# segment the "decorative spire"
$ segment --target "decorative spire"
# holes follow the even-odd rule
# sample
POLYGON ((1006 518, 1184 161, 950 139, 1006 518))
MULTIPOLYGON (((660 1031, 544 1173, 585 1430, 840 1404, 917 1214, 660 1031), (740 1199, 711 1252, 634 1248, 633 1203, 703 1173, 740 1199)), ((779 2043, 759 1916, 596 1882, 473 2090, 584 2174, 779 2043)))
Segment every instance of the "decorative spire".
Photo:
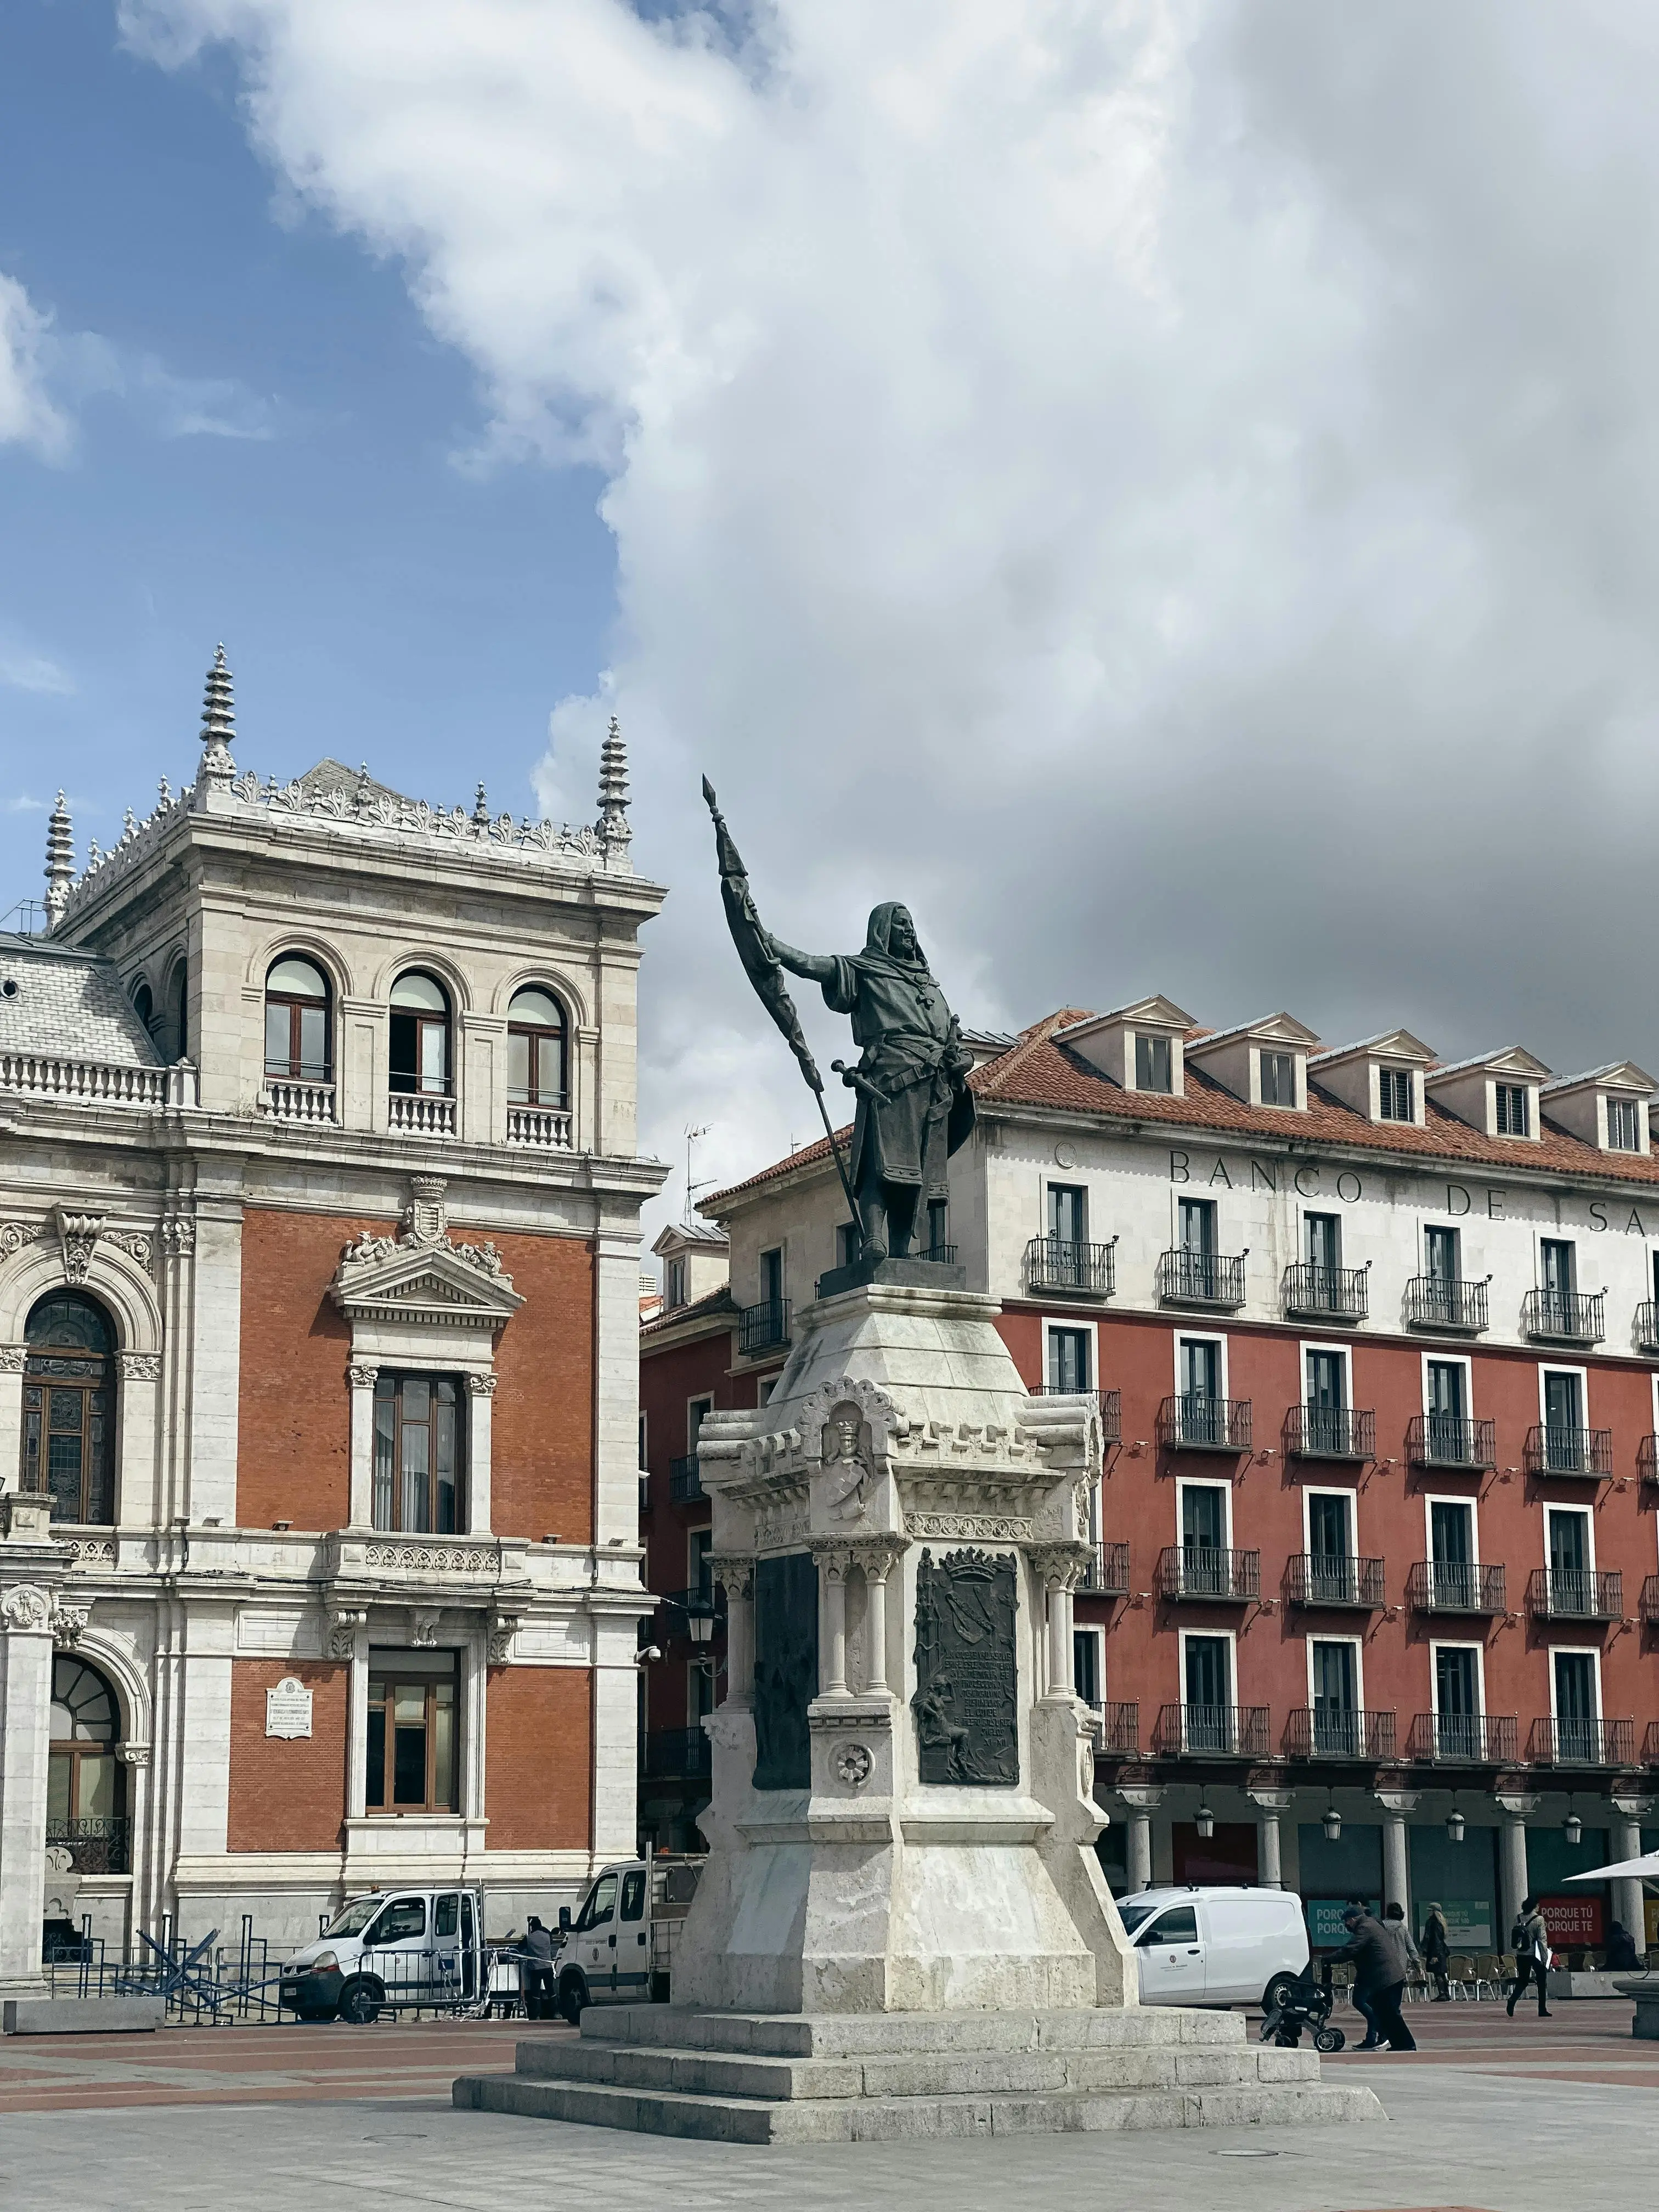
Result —
POLYGON ((198 779, 212 785, 228 786, 236 772, 230 749, 234 738, 234 720, 231 671, 227 664, 224 647, 221 642, 207 676, 202 726, 204 750, 198 779))
POLYGON ((626 750, 617 718, 612 715, 602 749, 599 782, 600 819, 595 828, 609 859, 623 860, 632 837, 628 811, 629 781, 626 750))
POLYGON ((476 827, 482 831, 489 827, 490 819, 487 801, 485 784, 480 781, 476 788, 475 805, 471 819, 476 827))
POLYGON ((45 900, 48 933, 58 925, 68 902, 74 878, 74 865, 70 815, 66 807, 64 793, 60 789, 49 818, 45 873, 47 887, 45 900))

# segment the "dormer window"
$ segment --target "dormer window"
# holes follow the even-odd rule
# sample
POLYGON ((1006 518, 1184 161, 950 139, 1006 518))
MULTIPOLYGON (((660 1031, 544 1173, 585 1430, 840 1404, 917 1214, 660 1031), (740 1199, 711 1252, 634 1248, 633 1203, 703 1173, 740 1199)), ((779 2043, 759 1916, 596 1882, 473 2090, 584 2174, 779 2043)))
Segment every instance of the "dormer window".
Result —
POLYGON ((1496 1134, 1524 1137, 1528 1135, 1528 1093, 1525 1086, 1499 1083, 1494 1085, 1495 1096, 1494 1107, 1496 1134))
POLYGON ((1295 1055, 1291 1053, 1263 1049, 1260 1056, 1261 1102, 1263 1105, 1293 1109, 1296 1104, 1295 1055))
POLYGON ((1308 1054, 1319 1042, 1314 1032, 1288 1012, 1282 1011, 1224 1030, 1206 1032, 1185 1042, 1185 1054, 1212 1081, 1249 1105, 1285 1111, 1304 1111, 1307 1106, 1306 1073, 1308 1054))
POLYGON ((321 971, 308 959, 288 955, 273 964, 266 978, 264 1071, 268 1079, 326 1084, 331 1079, 328 985, 321 971))
POLYGON ((447 1096, 451 1087, 450 1009, 447 995, 435 979, 422 971, 410 971, 398 977, 391 994, 389 1089, 394 1093, 419 1093, 430 1096, 447 1096))
POLYGON ((1650 1152, 1650 1099, 1655 1087, 1653 1077, 1634 1062, 1623 1061, 1553 1081, 1541 1091, 1540 1110, 1550 1124, 1563 1128, 1583 1143, 1608 1152, 1644 1156, 1650 1152))
POLYGON ((1416 1119, 1413 1077, 1409 1070, 1382 1067, 1378 1070, 1379 1097, 1379 1119, 1409 1123, 1416 1119))
POLYGON ((1640 1129, 1638 1103, 1635 1100, 1610 1098, 1607 1102, 1607 1149, 1636 1153, 1640 1148, 1640 1129))
POLYGON ((1171 1041, 1166 1036, 1137 1034, 1135 1037, 1135 1088, 1140 1091, 1170 1094, 1173 1086, 1171 1041))

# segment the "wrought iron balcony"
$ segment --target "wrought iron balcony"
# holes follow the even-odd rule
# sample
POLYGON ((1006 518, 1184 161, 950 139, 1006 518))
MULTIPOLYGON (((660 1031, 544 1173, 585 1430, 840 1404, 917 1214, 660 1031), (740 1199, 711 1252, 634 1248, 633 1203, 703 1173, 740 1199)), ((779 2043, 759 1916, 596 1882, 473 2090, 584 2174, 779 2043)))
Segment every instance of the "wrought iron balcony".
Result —
POLYGON ((1485 1470, 1496 1467, 1495 1423, 1492 1419, 1471 1419, 1444 1413, 1413 1415, 1407 1426, 1407 1457, 1412 1466, 1485 1470))
POLYGON ((1494 1617, 1506 1613, 1505 1569, 1503 1565, 1431 1561, 1416 1563, 1409 1571, 1407 1599, 1413 1610, 1424 1613, 1458 1613, 1494 1617))
POLYGON ((702 1485, 699 1462, 696 1453, 672 1459, 670 1462, 670 1497, 672 1503, 683 1504, 703 1501, 708 1496, 702 1485))
POLYGON ((1044 1291, 1090 1298, 1109 1298, 1115 1289, 1115 1247, 1113 1243, 1095 1243, 1042 1235, 1030 1239, 1025 1255, 1025 1281, 1029 1291, 1044 1291))
POLYGON ((1608 1429, 1592 1430, 1541 1425, 1530 1429, 1526 1441, 1525 1464, 1528 1473, 1536 1475, 1606 1479, 1612 1474, 1612 1431, 1608 1429))
POLYGON ((1261 1759, 1269 1756, 1270 1708, 1261 1706, 1243 1707, 1203 1704, 1168 1704, 1161 1707, 1155 1747, 1161 1755, 1177 1758, 1261 1759))
POLYGON ((1534 1340, 1588 1345, 1604 1338, 1604 1293, 1584 1294, 1539 1288, 1525 1294, 1522 1310, 1522 1333, 1534 1340))
POLYGON ((1406 1322, 1410 1328, 1471 1335, 1485 1331, 1489 1325, 1488 1283, 1420 1275, 1408 1280, 1406 1295, 1406 1322))
POLYGON ((1293 1555, 1287 1563, 1285 1588, 1285 1601, 1304 1607, 1340 1607, 1374 1612, 1386 1604, 1384 1561, 1380 1558, 1306 1554, 1293 1555))
POLYGON ((754 1355, 774 1347, 786 1346, 790 1342, 791 1303, 788 1299, 772 1299, 741 1309, 738 1315, 738 1348, 741 1355, 754 1355))
POLYGON ((1641 1761, 1644 1765, 1659 1766, 1659 1721, 1649 1723, 1644 1733, 1641 1761))
POLYGON ((708 1738, 700 1727, 650 1729, 646 1737, 644 1771, 647 1778, 696 1779, 708 1777, 711 1771, 711 1748, 708 1738))
POLYGON ((1533 1617, 1553 1620, 1570 1620, 1601 1623, 1620 1620, 1623 1616, 1622 1572, 1542 1567, 1530 1573, 1527 1606, 1533 1617))
POLYGON ((1638 1304, 1634 1316, 1633 1334, 1636 1346, 1639 1352, 1649 1356, 1659 1356, 1659 1305, 1653 1301, 1646 1301, 1638 1304))
POLYGON ((47 1820, 46 1845, 65 1848, 70 1852, 75 1872, 85 1875, 131 1873, 131 1819, 119 1816, 99 1816, 70 1820, 47 1820))
POLYGON ((1166 1449, 1240 1453, 1251 1449, 1251 1401, 1212 1398, 1201 1394, 1181 1394, 1164 1400, 1158 1416, 1158 1442, 1166 1449))
POLYGON ((1286 1267, 1281 1281, 1283 1310, 1288 1317, 1302 1316, 1354 1322, 1367 1317, 1369 1273, 1365 1268, 1353 1269, 1304 1262, 1286 1267))
POLYGON ((1139 1734, 1139 1710, 1138 1702, 1108 1703, 1101 1710, 1097 1748, 1097 1756, 1135 1759, 1140 1755, 1139 1734))
POLYGON ((1493 1766, 1512 1765, 1517 1760, 1518 1723, 1516 1716, 1470 1715, 1425 1713, 1414 1717, 1406 1754, 1410 1760, 1425 1763, 1493 1766))
POLYGON ((1164 1251, 1158 1261, 1157 1284, 1158 1298, 1165 1304, 1235 1310, 1244 1304, 1245 1294, 1244 1255, 1231 1255, 1210 1254, 1178 1247, 1164 1251))
POLYGON ((1369 1462, 1375 1457, 1375 1415, 1373 1411, 1309 1403, 1291 1407, 1285 1423, 1285 1450, 1292 1456, 1369 1462))
POLYGON ((944 1266, 955 1266, 957 1262, 957 1247, 953 1243, 940 1243, 929 1245, 918 1255, 927 1262, 944 1266))
POLYGON ((1640 1600, 1640 1611, 1643 1620, 1651 1626, 1659 1626, 1659 1576, 1649 1576, 1644 1582, 1640 1600))
POLYGON ((1317 1706, 1294 1710, 1289 1714, 1284 1749, 1291 1759, 1331 1759, 1360 1760, 1387 1760, 1395 1756, 1395 1717, 1393 1711, 1346 1711, 1317 1706))
POLYGON ((1092 1547, 1092 1555, 1079 1588, 1085 1593, 1111 1595, 1127 1595, 1130 1586, 1130 1546, 1127 1540, 1097 1541, 1092 1547))
POLYGON ((1659 1435, 1650 1432, 1638 1441, 1637 1461, 1639 1482, 1644 1486, 1659 1486, 1659 1435))
POLYGON ((1634 1723, 1630 1719, 1559 1717, 1535 1719, 1532 1725, 1527 1756, 1531 1763, 1566 1767, 1602 1768, 1627 1766, 1634 1765, 1634 1723))
POLYGON ((1184 1546, 1165 1547, 1160 1554, 1155 1583, 1160 1596, 1168 1600, 1234 1604, 1253 1601, 1260 1597, 1260 1551, 1184 1546))

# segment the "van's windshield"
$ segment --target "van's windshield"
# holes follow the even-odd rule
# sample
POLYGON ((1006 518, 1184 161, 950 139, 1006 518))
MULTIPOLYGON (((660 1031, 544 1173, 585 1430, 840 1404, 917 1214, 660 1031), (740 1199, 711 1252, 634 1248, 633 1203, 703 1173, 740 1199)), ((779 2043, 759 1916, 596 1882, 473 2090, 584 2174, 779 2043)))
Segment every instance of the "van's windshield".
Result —
POLYGON ((351 1900, 340 1914, 323 1932, 327 1938, 360 1935, 385 1901, 383 1895, 375 1894, 351 1900))
POLYGON ((1118 1904, 1119 1916, 1126 1934, 1130 1934, 1142 1923, 1154 1909, 1152 1904, 1125 1901, 1118 1904))

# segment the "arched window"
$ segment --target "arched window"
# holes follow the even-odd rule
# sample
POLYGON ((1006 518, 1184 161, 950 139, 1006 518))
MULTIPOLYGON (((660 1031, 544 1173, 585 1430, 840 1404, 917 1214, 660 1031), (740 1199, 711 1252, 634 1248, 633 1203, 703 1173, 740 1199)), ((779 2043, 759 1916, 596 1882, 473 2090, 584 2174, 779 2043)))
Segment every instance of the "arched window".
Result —
POLYGON ((532 987, 516 991, 508 1007, 508 1103, 562 1110, 568 1107, 566 1026, 562 1008, 547 990, 532 987))
POLYGON ((264 1073, 269 1078, 325 1084, 331 1079, 329 991, 325 977, 312 962, 294 954, 277 959, 266 977, 264 1073))
POLYGON ((434 978, 422 971, 408 971, 396 980, 391 995, 389 1088, 393 1092, 447 1096, 451 1089, 450 1018, 448 997, 434 978))
POLYGON ((51 1292, 34 1305, 27 1322, 20 1488, 25 1491, 50 1492, 53 1520, 106 1526, 113 1522, 114 1334, 100 1307, 80 1293, 66 1290, 51 1292))
POLYGON ((59 1654, 53 1661, 46 1843, 67 1845, 73 1852, 76 1869, 82 1874, 127 1871, 124 1794, 125 1771, 116 1753, 120 1734, 118 1702, 109 1684, 94 1668, 75 1656, 59 1654))
POLYGON ((155 1014, 153 994, 147 981, 141 980, 133 986, 131 995, 134 1009, 147 1031, 153 1035, 155 1027, 155 1014))
POLYGON ((167 988, 167 1020, 163 1052, 174 1062, 188 1058, 188 973, 186 963, 181 958, 170 975, 167 988))

